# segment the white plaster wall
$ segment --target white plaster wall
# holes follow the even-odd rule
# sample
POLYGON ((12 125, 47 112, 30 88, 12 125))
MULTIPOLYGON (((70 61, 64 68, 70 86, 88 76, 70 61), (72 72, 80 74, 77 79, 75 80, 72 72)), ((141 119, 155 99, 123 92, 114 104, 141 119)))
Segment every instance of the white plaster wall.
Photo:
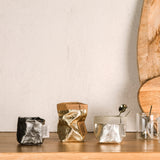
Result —
POLYGON ((46 119, 50 127, 50 131, 56 131, 57 121, 57 115, 56 104, 65 101, 79 101, 89 104, 88 116, 86 122, 89 131, 93 131, 93 117, 96 115, 104 115, 110 113, 118 114, 118 105, 123 103, 127 104, 132 112, 128 117, 128 131, 135 131, 135 114, 140 111, 137 100, 137 92, 140 85, 138 77, 136 55, 137 34, 142 4, 142 0, 49 0, 0 0, 0 131, 15 131, 17 123, 17 116, 39 116, 46 119))

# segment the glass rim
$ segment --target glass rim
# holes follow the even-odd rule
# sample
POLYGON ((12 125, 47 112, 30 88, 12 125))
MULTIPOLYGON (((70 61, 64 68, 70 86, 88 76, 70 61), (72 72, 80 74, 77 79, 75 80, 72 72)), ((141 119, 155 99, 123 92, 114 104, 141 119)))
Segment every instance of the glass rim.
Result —
MULTIPOLYGON (((141 115, 146 114, 144 115, 149 115, 150 112, 138 112, 135 114, 140 114, 141 115)), ((155 112, 151 112, 151 115, 160 115, 159 113, 155 112)))
POLYGON ((106 115, 104 116, 94 116, 94 119, 99 118, 128 118, 125 116, 113 115, 106 115))

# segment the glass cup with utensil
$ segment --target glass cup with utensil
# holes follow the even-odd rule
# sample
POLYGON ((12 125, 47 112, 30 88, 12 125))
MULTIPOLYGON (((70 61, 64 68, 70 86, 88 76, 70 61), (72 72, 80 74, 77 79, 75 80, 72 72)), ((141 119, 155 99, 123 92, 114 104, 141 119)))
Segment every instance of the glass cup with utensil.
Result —
POLYGON ((158 132, 159 134, 158 127, 158 120, 159 114, 157 113, 152 112, 152 113, 150 112, 148 113, 137 113, 136 116, 136 121, 137 135, 137 139, 152 139, 157 140, 159 139, 158 132))

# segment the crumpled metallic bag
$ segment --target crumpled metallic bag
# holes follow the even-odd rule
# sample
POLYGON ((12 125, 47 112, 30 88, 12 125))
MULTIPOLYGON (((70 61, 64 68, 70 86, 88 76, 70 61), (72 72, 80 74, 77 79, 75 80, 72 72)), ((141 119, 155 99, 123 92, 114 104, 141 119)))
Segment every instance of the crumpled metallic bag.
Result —
POLYGON ((17 131, 17 140, 20 144, 29 145, 33 145, 42 144, 44 139, 43 138, 43 125, 45 124, 45 120, 41 118, 37 117, 20 117, 18 118, 17 131))
POLYGON ((126 129, 127 117, 125 117, 114 115, 116 116, 95 116, 94 119, 94 133, 99 143, 121 143, 122 141, 126 135, 126 129))
POLYGON ((86 104, 81 103, 77 102, 71 102, 67 103, 63 103, 57 104, 57 109, 59 117, 59 123, 58 121, 57 131, 59 138, 62 142, 65 142, 84 141, 85 135, 86 137, 87 132, 85 124, 85 120, 87 115, 88 105, 86 104))

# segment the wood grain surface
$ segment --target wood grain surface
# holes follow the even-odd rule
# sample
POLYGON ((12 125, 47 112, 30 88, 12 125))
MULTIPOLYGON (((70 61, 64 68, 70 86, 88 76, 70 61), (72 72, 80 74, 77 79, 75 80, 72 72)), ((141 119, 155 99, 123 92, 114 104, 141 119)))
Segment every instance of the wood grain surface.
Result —
POLYGON ((25 146, 19 145, 16 141, 16 133, 0 133, 0 160, 38 160, 60 160, 58 159, 65 160, 77 160, 88 159, 93 160, 97 159, 106 160, 118 160, 116 159, 131 160, 135 159, 140 160, 144 160, 142 159, 148 160, 152 159, 156 160, 160 159, 160 143, 157 141, 151 141, 153 140, 148 141, 144 140, 144 141, 136 139, 136 133, 127 133, 127 136, 121 144, 98 144, 93 133, 88 133, 86 139, 85 143, 63 143, 59 142, 58 137, 56 133, 52 133, 49 139, 46 139, 42 145, 36 146, 25 146))
POLYGON ((141 86, 139 90, 138 97, 140 106, 143 112, 149 112, 150 110, 151 104, 152 106, 152 112, 159 113, 160 115, 160 77, 156 77, 158 78, 154 78, 148 81, 141 86))
POLYGON ((0 152, 0 158, 3 160, 159 160, 160 158, 160 153, 137 153, 109 153, 105 152, 97 153, 83 153, 85 152, 77 153, 67 153, 61 152, 63 153, 59 153, 55 152, 57 153, 20 153, 9 153, 1 154, 0 152))
POLYGON ((138 65, 140 82, 143 83, 148 80, 152 78, 156 77, 160 75, 160 0, 144 0, 143 8, 142 13, 139 30, 138 43, 138 65))

